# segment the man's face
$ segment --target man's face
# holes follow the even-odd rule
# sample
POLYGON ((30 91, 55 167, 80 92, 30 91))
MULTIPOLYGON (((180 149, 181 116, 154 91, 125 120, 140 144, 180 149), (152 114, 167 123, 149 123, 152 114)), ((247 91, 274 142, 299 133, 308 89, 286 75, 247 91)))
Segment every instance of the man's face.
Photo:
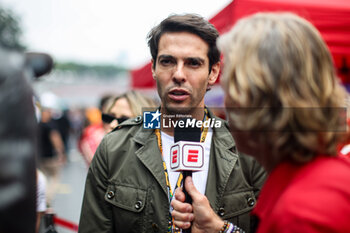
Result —
POLYGON ((152 67, 153 75, 157 83, 158 93, 162 102, 161 107, 168 113, 180 113, 189 108, 204 108, 204 97, 208 84, 213 85, 218 76, 220 65, 219 63, 213 65, 209 74, 209 60, 207 54, 209 48, 205 41, 196 35, 186 32, 170 32, 162 35, 159 41, 158 52, 157 58, 155 62, 155 68, 152 67))

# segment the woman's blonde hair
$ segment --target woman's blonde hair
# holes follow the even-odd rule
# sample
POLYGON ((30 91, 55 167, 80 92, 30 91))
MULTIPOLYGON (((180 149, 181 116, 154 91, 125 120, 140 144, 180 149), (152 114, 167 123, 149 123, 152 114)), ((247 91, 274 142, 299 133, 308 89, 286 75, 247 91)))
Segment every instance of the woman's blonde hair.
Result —
POLYGON ((335 154, 336 146, 341 136, 338 132, 345 130, 346 125, 341 123, 341 112, 345 113, 345 89, 340 85, 335 73, 331 56, 319 33, 312 24, 300 17, 290 13, 259 13, 239 21, 230 32, 219 38, 218 45, 224 55, 224 68, 222 83, 228 98, 234 103, 235 109, 228 109, 228 117, 237 130, 246 130, 251 133, 262 132, 258 143, 263 143, 269 147, 280 160, 282 156, 289 156, 299 162, 308 161, 318 154, 335 154))
POLYGON ((109 107, 107 112, 110 112, 111 109, 114 105, 116 101, 122 98, 126 99, 129 105, 134 116, 137 116, 142 115, 143 110, 141 109, 146 108, 155 108, 158 106, 156 102, 152 99, 144 95, 143 95, 137 91, 132 90, 125 93, 114 98, 112 102, 109 107))

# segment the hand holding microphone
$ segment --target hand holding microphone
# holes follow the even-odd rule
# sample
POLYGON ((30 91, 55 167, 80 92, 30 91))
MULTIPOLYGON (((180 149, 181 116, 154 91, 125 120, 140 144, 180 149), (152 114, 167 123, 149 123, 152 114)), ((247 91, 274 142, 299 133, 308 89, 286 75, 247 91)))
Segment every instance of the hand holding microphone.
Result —
MULTIPOLYGON (((187 177, 192 177, 192 173, 193 172, 199 171, 203 170, 204 164, 204 154, 205 150, 204 147, 204 143, 200 143, 201 135, 201 128, 195 127, 180 127, 180 125, 187 125, 185 121, 191 121, 191 118, 186 118, 178 121, 184 121, 183 124, 179 124, 174 130, 174 140, 175 144, 171 147, 170 154, 170 169, 173 171, 181 171, 183 175, 183 195, 184 199, 178 199, 186 202, 188 207, 183 210, 190 210, 189 213, 192 212, 191 208, 192 200, 191 195, 188 194, 185 181, 187 177)), ((181 231, 184 233, 191 232, 190 226, 190 222, 194 218, 188 220, 185 226, 182 225, 178 227, 188 230, 181 231)), ((192 182, 192 178, 191 179, 191 186, 198 192, 195 188, 192 182)))
MULTIPOLYGON (((192 176, 192 171, 198 171, 202 170, 204 163, 204 147, 200 141, 201 133, 201 129, 197 127, 180 127, 180 125, 186 125, 186 121, 192 118, 184 118, 179 120, 179 122, 174 130, 174 140, 175 144, 171 148, 170 153, 170 166, 171 170, 183 172, 182 173, 184 181, 188 176, 192 176), (180 124, 182 120, 184 124, 180 124)), ((191 204, 192 202, 191 197, 187 193, 185 187, 184 189, 186 202, 191 204)), ((185 185, 183 182, 183 188, 185 185)))
POLYGON ((170 203, 174 209, 172 212, 172 216, 174 217, 174 222, 177 227, 184 229, 191 229, 191 233, 218 232, 224 224, 223 220, 218 217, 211 207, 207 197, 199 192, 194 185, 191 177, 187 177, 184 181, 188 194, 192 197, 192 205, 185 202, 185 194, 181 189, 177 189, 175 193, 175 199, 170 203), (191 221, 192 223, 192 229, 191 226, 191 221))
MULTIPOLYGON (((201 135, 201 128, 193 127, 182 128, 180 127, 175 127, 174 132, 174 138, 175 144, 171 147, 170 164, 170 168, 174 171, 181 171, 183 174, 183 189, 177 189, 175 193, 175 199, 172 200, 171 204, 174 209, 172 213, 175 225, 183 229, 182 233, 189 232, 195 233, 204 232, 219 232, 224 223, 216 214, 212 209, 208 200, 207 197, 199 192, 194 185, 192 178, 192 172, 201 171, 204 165, 204 143, 200 143, 201 135)), ((190 119, 186 118, 181 121, 192 120, 190 119)))

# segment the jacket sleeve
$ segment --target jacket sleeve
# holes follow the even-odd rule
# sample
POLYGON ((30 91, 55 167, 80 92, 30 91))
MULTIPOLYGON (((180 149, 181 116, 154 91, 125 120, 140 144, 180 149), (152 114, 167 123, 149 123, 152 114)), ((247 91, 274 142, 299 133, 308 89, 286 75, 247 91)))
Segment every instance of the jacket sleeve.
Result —
POLYGON ((110 207, 105 200, 105 194, 107 189, 108 183, 108 166, 106 144, 107 136, 102 141, 96 152, 89 169, 86 181, 83 202, 81 212, 79 227, 79 233, 108 233, 113 232, 112 215, 112 211, 110 207))
POLYGON ((239 153, 240 160, 242 165, 242 169, 245 174, 245 176, 248 180, 250 184, 254 189, 254 193, 256 198, 258 198, 261 189, 267 177, 267 174, 264 168, 251 156, 241 153, 239 153))

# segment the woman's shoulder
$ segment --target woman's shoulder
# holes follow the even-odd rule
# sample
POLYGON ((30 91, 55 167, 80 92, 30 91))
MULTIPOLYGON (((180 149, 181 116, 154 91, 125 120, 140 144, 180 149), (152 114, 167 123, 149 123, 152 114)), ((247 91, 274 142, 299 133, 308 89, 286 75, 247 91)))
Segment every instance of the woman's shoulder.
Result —
POLYGON ((325 157, 316 160, 311 164, 302 169, 286 188, 280 197, 274 209, 275 216, 280 216, 280 220, 285 224, 294 222, 299 228, 300 232, 314 232, 306 229, 328 229, 328 232, 350 232, 350 225, 348 221, 348 216, 350 216, 350 161, 337 157, 325 157))

